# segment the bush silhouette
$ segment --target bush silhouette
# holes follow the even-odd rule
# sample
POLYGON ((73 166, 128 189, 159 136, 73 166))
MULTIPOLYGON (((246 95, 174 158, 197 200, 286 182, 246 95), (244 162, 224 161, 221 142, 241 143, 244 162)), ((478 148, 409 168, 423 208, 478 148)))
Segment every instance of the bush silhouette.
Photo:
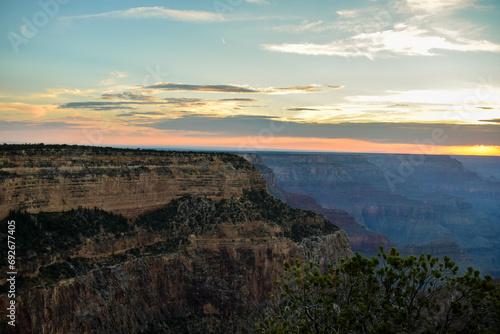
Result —
POLYGON ((263 333, 496 333, 500 332, 500 288, 493 284, 490 276, 481 277, 480 272, 471 268, 462 276, 456 276, 458 268, 447 256, 441 263, 438 258, 428 255, 401 257, 394 247, 387 254, 381 246, 381 251, 376 258, 369 259, 357 254, 336 268, 329 268, 328 273, 324 274, 311 263, 303 265, 297 260, 293 266, 286 262, 280 280, 276 282, 278 293, 272 296, 273 303, 267 309, 262 319, 258 321, 258 332, 263 333))

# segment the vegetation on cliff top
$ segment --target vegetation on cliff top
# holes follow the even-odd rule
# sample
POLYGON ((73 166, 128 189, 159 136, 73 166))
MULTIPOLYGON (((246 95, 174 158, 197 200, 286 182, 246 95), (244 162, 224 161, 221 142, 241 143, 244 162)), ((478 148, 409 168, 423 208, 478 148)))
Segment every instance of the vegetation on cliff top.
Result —
MULTIPOLYGON (((0 145, 0 158, 7 158, 11 156, 35 156, 72 157, 76 159, 80 159, 85 156, 100 156, 108 158, 112 156, 120 155, 125 161, 127 156, 142 157, 184 157, 188 156, 195 162, 196 159, 209 159, 213 160, 218 159, 225 163, 231 164, 235 169, 244 170, 254 169, 253 165, 243 158, 234 154, 222 152, 184 151, 171 151, 152 149, 141 149, 119 148, 96 146, 90 146, 59 144, 54 144, 46 145, 42 143, 38 144, 4 144, 0 145)), ((33 162, 33 164, 37 163, 42 167, 57 167, 57 164, 53 164, 49 161, 33 162)), ((8 161, 0 162, 0 167, 17 167, 8 161)), ((99 165, 103 162, 98 159, 94 159, 91 163, 99 165)), ((148 161, 141 161, 141 165, 147 165, 148 161)), ((158 163, 158 161, 153 162, 158 163)))
POLYGON ((224 199, 219 201, 197 196, 186 196, 172 201, 163 208, 143 214, 136 220, 135 225, 152 231, 162 232, 172 237, 186 237, 192 234, 201 235, 216 228, 219 224, 226 223, 235 225, 250 222, 261 222, 280 226, 283 230, 283 236, 298 242, 308 236, 330 234, 340 229, 333 225, 323 216, 313 211, 294 209, 284 204, 264 191, 244 191, 243 197, 239 198, 224 199))
POLYGON ((123 232, 130 232, 130 228, 126 220, 123 216, 110 213, 96 208, 92 209, 82 208, 61 212, 42 212, 35 214, 30 214, 25 211, 15 210, 10 212, 7 218, 1 221, 0 225, 5 232, 7 221, 12 220, 16 221, 16 237, 18 248, 18 255, 25 260, 35 259, 44 253, 55 253, 75 248, 81 246, 84 240, 88 238, 94 237, 102 233, 110 233, 118 235, 123 232))
POLYGON ((263 333, 498 333, 500 329, 500 287, 492 283, 490 276, 481 277, 480 272, 471 268, 462 276, 456 276, 458 268, 447 256, 442 263, 436 258, 428 255, 401 257, 394 247, 388 254, 381 246, 381 252, 370 260, 358 254, 349 260, 344 262, 337 268, 331 268, 329 273, 323 274, 311 263, 303 266, 298 260, 295 265, 285 264, 281 280, 276 282, 277 294, 272 297, 273 303, 260 323, 258 332, 263 333))
POLYGON ((19 288, 23 289, 42 284, 53 284, 60 280, 83 274, 92 269, 102 266, 112 265, 141 256, 172 253, 189 244, 189 235, 203 235, 209 231, 224 236, 219 228, 220 224, 242 225, 248 222, 262 222, 262 228, 252 231, 250 237, 271 237, 271 230, 266 227, 280 226, 283 232, 273 236, 286 237, 298 242, 306 237, 334 233, 338 228, 318 213, 290 208, 264 191, 245 191, 241 198, 224 199, 218 201, 198 196, 186 196, 173 200, 163 208, 145 213, 133 222, 122 217, 96 208, 92 209, 83 208, 62 212, 43 212, 32 214, 19 210, 11 211, 8 217, 0 221, 0 229, 6 231, 8 220, 16 220, 17 259, 27 268, 40 269, 35 278, 19 276, 19 288), (139 244, 134 248, 115 254, 110 245, 119 240, 135 238, 140 233, 147 233, 161 237, 161 241, 147 245, 139 244), (85 244, 91 244, 93 248, 100 247, 113 254, 103 257, 82 258, 75 256, 85 244))

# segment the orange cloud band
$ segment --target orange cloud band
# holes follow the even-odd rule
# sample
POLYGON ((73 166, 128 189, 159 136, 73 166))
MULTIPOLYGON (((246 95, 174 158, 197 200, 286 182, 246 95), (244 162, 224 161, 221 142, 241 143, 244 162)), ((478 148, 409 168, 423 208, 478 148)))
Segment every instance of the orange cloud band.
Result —
POLYGON ((378 143, 360 140, 348 139, 305 138, 295 137, 227 137, 199 135, 195 133, 187 134, 166 133, 158 130, 151 130, 141 135, 134 133, 118 132, 111 129, 95 130, 74 130, 28 131, 4 131, 0 136, 0 141, 5 142, 34 143, 57 143, 91 145, 127 146, 135 147, 142 146, 201 148, 222 148, 240 150, 289 150, 312 151, 347 152, 424 154, 465 155, 481 155, 500 156, 500 146, 475 145, 461 146, 426 145, 391 143, 378 143))

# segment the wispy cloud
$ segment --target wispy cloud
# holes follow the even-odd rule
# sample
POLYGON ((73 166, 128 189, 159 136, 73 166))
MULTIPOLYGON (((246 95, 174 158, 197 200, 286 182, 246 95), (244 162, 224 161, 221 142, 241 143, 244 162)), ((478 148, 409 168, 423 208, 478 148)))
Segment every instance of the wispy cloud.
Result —
POLYGON ((135 101, 157 102, 161 102, 162 101, 158 98, 154 96, 150 95, 154 92, 150 90, 151 91, 129 91, 118 93, 106 93, 101 95, 102 99, 108 100, 119 99, 135 101))
POLYGON ((148 102, 96 102, 93 101, 89 102, 71 102, 63 104, 58 107, 61 109, 85 109, 102 110, 125 109, 135 109, 130 105, 149 104, 153 104, 148 102))
POLYGON ((116 80, 116 79, 121 78, 127 77, 128 76, 127 73, 118 71, 112 71, 109 73, 110 77, 106 79, 100 81, 99 85, 103 86, 107 86, 115 84, 116 80))
POLYGON ((370 115, 370 109, 372 115, 378 117, 373 121, 400 122, 409 121, 425 123, 436 122, 463 124, 481 124, 484 120, 498 118, 500 114, 498 107, 500 103, 500 88, 493 85, 481 89, 475 88, 440 89, 432 90, 428 89, 416 90, 388 90, 380 94, 372 95, 356 95, 344 97, 348 104, 342 105, 343 109, 350 104, 357 105, 356 110, 365 110, 366 115, 370 115))
POLYGON ((286 110, 293 111, 320 111, 320 109, 311 108, 299 107, 292 107, 294 108, 289 108, 286 110))
POLYGON ((150 111, 152 112, 132 112, 119 114, 116 116, 121 117, 138 117, 136 116, 142 117, 149 118, 149 116, 162 116, 165 114, 162 112, 150 111))
MULTIPOLYGON (((106 101, 69 102, 59 105, 58 109, 82 109, 98 111, 129 110, 135 111, 115 115, 115 116, 130 117, 134 116, 138 117, 149 116, 165 116, 165 118, 177 118, 181 114, 189 113, 213 115, 228 115, 238 113, 234 111, 249 107, 245 104, 253 103, 262 100, 241 98, 212 100, 196 98, 169 98, 160 98, 155 96, 141 95, 142 92, 125 92, 114 94, 103 94, 102 98, 106 101), (150 110, 154 107, 154 111, 150 110)), ((252 105, 252 108, 258 108, 259 106, 252 105)))
POLYGON ((188 98, 172 98, 158 101, 143 101, 139 100, 135 101, 121 101, 117 102, 105 101, 71 102, 59 105, 58 109, 81 109, 104 110, 136 109, 136 107, 141 106, 159 106, 164 105, 173 106, 202 106, 212 101, 207 100, 188 98))
POLYGON ((434 50, 456 51, 467 52, 500 52, 500 44, 496 44, 485 40, 478 41, 461 37, 453 39, 449 37, 437 36, 428 30, 402 24, 397 24, 394 29, 371 33, 364 33, 345 39, 326 44, 302 43, 267 44, 262 45, 263 48, 270 51, 288 53, 295 53, 305 55, 319 55, 353 57, 365 57, 372 59, 379 57, 386 57, 402 55, 407 56, 434 56, 439 55, 434 50))
POLYGON ((16 95, 4 94, 0 93, 0 98, 10 99, 17 100, 28 100, 51 99, 55 99, 62 98, 66 96, 82 96, 89 95, 97 91, 94 89, 87 89, 83 90, 72 88, 46 88, 45 92, 39 93, 31 93, 23 95, 16 95))
POLYGON ((301 93, 311 93, 322 92, 323 90, 320 85, 318 85, 312 84, 314 85, 304 86, 300 86, 281 88, 269 88, 263 91, 264 92, 272 94, 280 94, 301 93))
MULTIPOLYGON (((159 105, 164 104, 191 105, 195 104, 198 105, 205 104, 210 101, 198 98, 186 98, 182 97, 176 98, 162 98, 152 95, 159 91, 151 90, 139 90, 137 91, 126 91, 119 93, 106 93, 101 95, 102 99, 111 101, 112 100, 124 100, 130 104, 157 104, 159 105)), ((116 103, 115 101, 110 103, 116 103)))
POLYGON ((53 129, 59 130, 64 129, 72 129, 77 128, 81 126, 81 124, 67 122, 51 121, 33 121, 4 121, 0 122, 0 128, 2 131, 23 130, 33 131, 34 128, 53 129))
MULTIPOLYGON (((398 104, 429 104, 452 105, 470 105, 471 96, 476 103, 500 105, 500 87, 488 86, 488 93, 483 100, 477 99, 476 88, 466 89, 459 89, 447 90, 443 89, 435 90, 388 90, 379 95, 362 95, 348 96, 344 99, 354 102, 378 102, 398 104)), ((485 107, 480 105, 478 106, 483 108, 485 107)))
POLYGON ((388 108, 403 108, 411 106, 408 104, 392 104, 394 105, 389 105, 388 108))
POLYGON ((480 122, 485 122, 496 123, 500 123, 500 118, 498 118, 496 119, 480 120, 480 122))
POLYGON ((407 56, 433 56, 442 55, 443 51, 466 52, 489 52, 500 53, 500 44, 486 40, 480 34, 485 27, 480 24, 473 24, 453 14, 462 9, 473 6, 479 8, 476 4, 477 0, 449 0, 445 1, 423 0, 400 0, 377 6, 375 5, 360 8, 336 11, 338 17, 330 21, 319 20, 315 21, 305 20, 295 25, 276 26, 273 30, 282 32, 295 33, 309 32, 320 33, 333 31, 347 34, 332 41, 329 33, 324 37, 330 39, 323 43, 299 42, 287 43, 261 44, 262 48, 268 51, 306 55, 315 55, 349 57, 366 57, 370 59, 379 58, 407 56))
MULTIPOLYGON (((299 86, 279 88, 272 87, 262 88, 253 88, 248 86, 232 85, 199 85, 176 83, 156 83, 158 84, 143 87, 147 89, 157 89, 167 91, 190 91, 214 93, 238 93, 253 94, 257 93, 264 94, 281 94, 304 93, 315 93, 324 91, 321 85, 313 84, 306 86, 299 86)), ((326 85, 323 87, 334 88, 340 88, 343 86, 332 86, 326 85)))
POLYGON ((213 12, 189 10, 178 10, 165 8, 160 6, 154 7, 139 7, 122 10, 111 11, 97 14, 93 14, 76 16, 65 17, 65 19, 80 19, 106 17, 111 18, 134 19, 152 19, 150 18, 165 19, 189 22, 218 22, 226 20, 222 15, 213 12))
POLYGON ((360 16, 365 14, 369 14, 379 10, 379 7, 370 6, 368 7, 363 7, 355 9, 347 10, 340 10, 336 12, 336 14, 342 17, 347 18, 356 18, 360 16))
POLYGON ((255 89, 247 87, 242 86, 230 85, 194 85, 190 84, 170 83, 156 83, 158 84, 144 87, 147 88, 154 89, 158 89, 166 91, 196 91, 201 92, 224 93, 258 93, 259 91, 255 89))
POLYGON ((313 21, 311 22, 307 20, 303 20, 300 24, 282 25, 273 27, 272 29, 273 31, 291 33, 315 32, 321 32, 329 30, 339 28, 333 23, 327 24, 322 20, 313 21))
POLYGON ((9 103, 0 103, 0 111, 17 111, 26 114, 32 115, 36 117, 40 117, 45 115, 48 112, 53 110, 55 106, 49 105, 35 105, 16 102, 11 102, 9 103))
POLYGON ((256 102, 261 101, 261 100, 249 98, 231 98, 227 99, 221 99, 218 101, 235 102, 256 102))
POLYGON ((444 1, 426 0, 403 0, 398 3, 398 7, 403 10, 406 9, 411 11, 432 13, 434 14, 449 11, 453 11, 469 7, 474 6, 477 0, 448 0, 444 1))

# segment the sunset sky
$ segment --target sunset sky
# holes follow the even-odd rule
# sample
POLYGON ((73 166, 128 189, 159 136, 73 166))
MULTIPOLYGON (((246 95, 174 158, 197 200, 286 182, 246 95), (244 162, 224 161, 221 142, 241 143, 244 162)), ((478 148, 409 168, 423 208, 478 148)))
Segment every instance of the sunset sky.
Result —
POLYGON ((137 147, 313 150, 324 151, 500 155, 500 0, 392 0, 308 1, 286 0, 206 0, 202 1, 74 0, 3 0, 0 7, 0 143, 57 143, 137 147))

